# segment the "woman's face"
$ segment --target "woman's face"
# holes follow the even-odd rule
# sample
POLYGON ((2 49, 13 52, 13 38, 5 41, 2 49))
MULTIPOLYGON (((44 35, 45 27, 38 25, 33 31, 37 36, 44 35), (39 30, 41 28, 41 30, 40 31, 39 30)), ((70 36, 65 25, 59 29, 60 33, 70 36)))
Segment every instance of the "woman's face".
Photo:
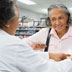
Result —
POLYGON ((68 17, 61 8, 54 8, 56 9, 51 10, 49 14, 50 14, 50 19, 52 26, 58 34, 59 33, 60 33, 66 30, 67 23, 68 17))
POLYGON ((12 35, 15 34, 16 30, 19 25, 19 9, 20 8, 16 7, 17 9, 16 16, 10 23, 10 31, 12 35), (11 23, 12 23, 12 24, 11 25, 11 23))
POLYGON ((19 17, 19 9, 16 5, 16 9, 15 13, 16 11, 16 16, 11 20, 6 23, 8 24, 4 25, 6 26, 2 28, 3 30, 12 35, 14 35, 16 31, 16 29, 19 25, 19 19, 18 21, 19 17))

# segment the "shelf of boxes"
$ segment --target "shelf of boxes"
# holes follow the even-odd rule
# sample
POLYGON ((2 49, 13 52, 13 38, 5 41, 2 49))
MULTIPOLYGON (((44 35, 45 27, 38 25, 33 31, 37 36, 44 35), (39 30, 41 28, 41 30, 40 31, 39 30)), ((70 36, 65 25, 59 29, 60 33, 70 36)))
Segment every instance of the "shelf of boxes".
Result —
POLYGON ((25 27, 21 26, 17 28, 16 33, 15 35, 18 36, 22 36, 23 38, 26 37, 30 36, 34 34, 40 30, 41 29, 45 27, 32 27, 34 26, 30 27, 25 27))

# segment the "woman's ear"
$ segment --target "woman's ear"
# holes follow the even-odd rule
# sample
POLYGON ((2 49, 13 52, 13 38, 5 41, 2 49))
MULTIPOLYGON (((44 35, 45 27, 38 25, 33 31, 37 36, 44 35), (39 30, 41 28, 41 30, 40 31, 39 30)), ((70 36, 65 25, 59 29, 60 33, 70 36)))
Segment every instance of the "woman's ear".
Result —
POLYGON ((47 17, 46 22, 47 26, 51 26, 51 22, 49 17, 47 17))
POLYGON ((51 22, 49 17, 49 23, 51 26, 51 22))
POLYGON ((67 14, 66 17, 67 24, 69 24, 69 16, 67 14))

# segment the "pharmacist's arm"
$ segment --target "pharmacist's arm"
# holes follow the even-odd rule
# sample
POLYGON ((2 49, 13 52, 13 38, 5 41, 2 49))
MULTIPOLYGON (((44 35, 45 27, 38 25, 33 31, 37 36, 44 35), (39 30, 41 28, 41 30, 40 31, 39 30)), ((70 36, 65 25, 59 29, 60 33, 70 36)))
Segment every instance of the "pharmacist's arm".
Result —
POLYGON ((23 44, 23 46, 20 45, 20 47, 17 49, 17 65, 19 69, 22 70, 22 72, 26 71, 25 72, 48 72, 48 68, 49 66, 48 66, 48 60, 46 60, 42 57, 39 54, 32 50, 33 49, 26 45, 26 43, 23 44), (24 45, 25 44, 25 45, 24 45))
MULTIPOLYGON (((17 58, 16 58, 17 60, 16 61, 17 62, 17 68, 23 71, 22 72, 26 71, 25 72, 62 72, 62 71, 58 71, 59 68, 58 69, 56 69, 57 68, 57 66, 53 66, 53 64, 49 65, 49 59, 46 59, 39 55, 39 54, 32 50, 32 48, 29 47, 29 46, 28 47, 26 43, 24 43, 22 46, 20 45, 20 47, 17 49, 17 58)), ((46 53, 46 55, 48 56, 48 53, 46 53)), ((44 54, 45 54, 45 53, 44 54)), ((62 70, 62 69, 61 69, 62 70)))

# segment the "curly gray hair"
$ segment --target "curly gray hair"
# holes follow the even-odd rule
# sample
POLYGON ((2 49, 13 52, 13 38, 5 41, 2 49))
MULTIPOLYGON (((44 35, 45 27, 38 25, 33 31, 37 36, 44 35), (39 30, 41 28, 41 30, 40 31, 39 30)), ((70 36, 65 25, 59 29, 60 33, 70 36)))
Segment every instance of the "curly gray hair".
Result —
POLYGON ((65 14, 69 15, 68 16, 68 19, 67 24, 70 24, 71 23, 71 19, 70 15, 71 17, 70 13, 65 5, 61 4, 52 4, 54 5, 50 5, 48 9, 48 16, 50 16, 50 11, 55 8, 60 8, 64 10, 65 14))

